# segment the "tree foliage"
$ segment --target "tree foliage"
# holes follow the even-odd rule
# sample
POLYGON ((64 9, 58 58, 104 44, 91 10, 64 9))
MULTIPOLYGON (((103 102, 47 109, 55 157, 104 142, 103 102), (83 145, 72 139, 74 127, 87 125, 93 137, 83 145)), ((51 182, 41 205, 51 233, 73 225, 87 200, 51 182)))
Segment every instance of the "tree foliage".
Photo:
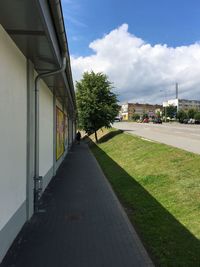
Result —
POLYGON ((147 113, 146 113, 142 115, 142 119, 145 120, 143 119, 148 119, 149 117, 147 113))
POLYGON ((188 117, 192 119, 194 119, 195 115, 197 112, 197 110, 192 108, 188 110, 188 117))
POLYGON ((78 123, 80 128, 86 131, 87 134, 95 133, 96 142, 98 141, 96 131, 103 127, 110 127, 110 124, 114 122, 114 118, 118 115, 119 107, 117 104, 117 98, 115 94, 111 92, 112 88, 111 83, 108 79, 106 75, 102 73, 96 73, 92 72, 85 72, 82 79, 78 82, 76 82, 76 95, 78 114, 78 123))
POLYGON ((166 112, 166 117, 175 118, 177 113, 177 107, 172 105, 170 105, 164 108, 166 109, 165 114, 166 112))
POLYGON ((183 110, 179 110, 177 113, 177 120, 178 118, 179 122, 183 122, 185 118, 186 120, 188 117, 187 113, 183 110))
POLYGON ((196 112, 195 116, 194 117, 195 120, 200 120, 200 112, 196 112))
POLYGON ((140 119, 140 115, 136 113, 135 112, 132 116, 132 118, 135 122, 136 121, 140 119))
POLYGON ((161 112, 159 111, 156 112, 156 117, 159 118, 161 117, 161 112))

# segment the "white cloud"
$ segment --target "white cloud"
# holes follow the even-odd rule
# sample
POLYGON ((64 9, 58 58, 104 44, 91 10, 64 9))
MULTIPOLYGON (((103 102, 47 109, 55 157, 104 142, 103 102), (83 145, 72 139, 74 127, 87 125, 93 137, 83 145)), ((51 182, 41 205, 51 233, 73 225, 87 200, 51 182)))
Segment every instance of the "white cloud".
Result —
POLYGON ((128 32, 128 25, 123 23, 119 28, 115 29, 100 39, 93 41, 89 46, 94 52, 91 56, 83 57, 71 57, 72 69, 74 80, 80 80, 84 71, 104 72, 109 76, 109 80, 114 83, 115 91, 119 96, 119 101, 132 101, 156 103, 160 103, 166 98, 175 98, 175 83, 179 82, 179 95, 181 98, 200 99, 200 43, 192 44, 188 46, 182 46, 174 48, 162 44, 152 45, 128 32))

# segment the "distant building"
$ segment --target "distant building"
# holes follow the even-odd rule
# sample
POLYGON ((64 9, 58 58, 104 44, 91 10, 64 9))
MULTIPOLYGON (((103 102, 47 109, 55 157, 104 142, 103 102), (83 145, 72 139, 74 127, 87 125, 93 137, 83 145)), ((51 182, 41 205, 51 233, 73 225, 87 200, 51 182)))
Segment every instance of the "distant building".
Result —
POLYGON ((173 99, 169 100, 165 102, 163 102, 163 107, 166 107, 172 105, 177 107, 177 111, 181 110, 188 111, 190 109, 196 109, 200 111, 200 101, 196 100, 192 100, 178 99, 173 99))
POLYGON ((121 106, 120 116, 121 115, 123 120, 131 120, 133 115, 136 114, 137 114, 141 116, 144 114, 148 114, 149 117, 151 117, 155 116, 157 112, 161 112, 162 110, 162 106, 160 105, 154 104, 156 105, 148 104, 130 103, 126 103, 121 106))
POLYGON ((122 120, 129 120, 129 119, 133 113, 134 112, 134 108, 133 104, 129 103, 125 103, 127 104, 123 104, 121 107, 121 111, 120 114, 122 118, 122 120))

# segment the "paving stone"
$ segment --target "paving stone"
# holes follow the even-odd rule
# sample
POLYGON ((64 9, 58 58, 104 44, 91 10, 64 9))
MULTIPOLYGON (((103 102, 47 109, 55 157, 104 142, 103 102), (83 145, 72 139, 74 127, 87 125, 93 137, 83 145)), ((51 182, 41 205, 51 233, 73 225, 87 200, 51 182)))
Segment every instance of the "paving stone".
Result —
POLYGON ((57 173, 56 177, 51 181, 42 198, 41 208, 45 209, 46 213, 35 214, 19 235, 0 267, 64 267, 133 267, 154 266, 151 261, 111 188, 95 159, 86 144, 82 143, 73 147, 71 151, 67 156, 57 173), (19 238, 22 240, 19 247, 18 242, 19 238))

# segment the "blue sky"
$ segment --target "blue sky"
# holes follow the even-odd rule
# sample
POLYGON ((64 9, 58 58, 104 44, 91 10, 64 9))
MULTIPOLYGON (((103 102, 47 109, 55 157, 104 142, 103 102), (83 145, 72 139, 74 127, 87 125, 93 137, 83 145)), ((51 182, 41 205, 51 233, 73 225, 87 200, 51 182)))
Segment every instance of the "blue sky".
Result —
POLYGON ((174 98, 174 85, 178 81, 182 98, 198 99, 200 94, 200 70, 197 63, 200 67, 200 0, 125 0, 121 1, 113 0, 62 0, 63 11, 67 33, 72 65, 72 72, 75 80, 79 80, 83 72, 87 70, 101 71, 106 73, 113 82, 119 97, 120 101, 161 102, 165 96, 168 98, 174 98), (121 65, 123 65, 124 76, 120 81, 118 76, 122 74, 120 64, 114 67, 112 65, 117 57, 121 58, 121 65), (140 82, 144 75, 145 81, 140 82), (165 90, 165 93, 157 93, 165 90), (129 55, 126 50, 130 51, 129 55), (128 60, 132 57, 132 61, 128 60))
POLYGON ((200 40, 200 0, 123 0, 119 1, 115 0, 103 0, 99 1, 93 0, 62 0, 63 6, 70 50, 71 53, 77 55, 87 55, 91 53, 91 51, 88 47, 89 43, 94 40, 101 37, 108 32, 124 23, 129 24, 129 31, 133 33, 148 42, 152 44, 160 43, 175 47, 175 46, 186 45, 193 43, 200 40))

